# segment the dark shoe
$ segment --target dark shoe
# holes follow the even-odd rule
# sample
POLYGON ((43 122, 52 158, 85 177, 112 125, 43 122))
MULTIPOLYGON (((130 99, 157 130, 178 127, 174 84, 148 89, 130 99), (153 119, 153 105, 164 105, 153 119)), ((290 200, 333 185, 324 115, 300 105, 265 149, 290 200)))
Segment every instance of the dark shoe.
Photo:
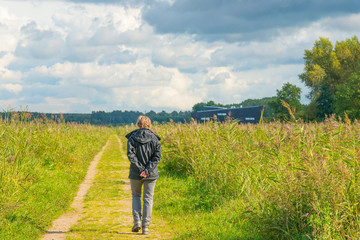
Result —
POLYGON ((142 228, 142 234, 145 235, 149 234, 149 228, 146 226, 142 228))
POLYGON ((139 222, 135 222, 132 228, 132 232, 139 232, 139 231, 141 228, 141 223, 139 222))

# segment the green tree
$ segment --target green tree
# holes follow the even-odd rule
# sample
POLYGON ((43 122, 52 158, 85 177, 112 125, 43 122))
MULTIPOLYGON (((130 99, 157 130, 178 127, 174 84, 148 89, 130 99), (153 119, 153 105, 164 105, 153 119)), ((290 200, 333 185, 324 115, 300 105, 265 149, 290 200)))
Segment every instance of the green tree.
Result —
POLYGON ((224 107, 224 105, 216 103, 213 101, 211 100, 206 103, 203 102, 195 104, 192 108, 192 109, 194 112, 198 111, 204 106, 209 106, 224 107))
POLYGON ((265 106, 265 109, 263 117, 271 117, 274 113, 274 111, 270 105, 271 102, 275 101, 277 97, 275 96, 271 97, 266 97, 259 99, 247 99, 242 102, 239 104, 237 105, 240 105, 244 107, 251 106, 265 106))
POLYGON ((335 92, 329 85, 323 84, 322 84, 320 88, 320 92, 319 95, 315 101, 316 101, 316 115, 317 119, 321 119, 322 120, 327 116, 329 116, 334 113, 333 105, 334 99, 334 92, 335 92))
POLYGON ((352 73, 347 83, 346 84, 342 84, 337 87, 337 91, 335 95, 335 112, 341 116, 344 116, 346 113, 350 119, 360 119, 360 65, 356 72, 352 73))
MULTIPOLYGON (((299 75, 300 79, 304 82, 306 86, 310 87, 311 90, 309 94, 309 98, 313 100, 319 96, 322 83, 323 84, 332 85, 337 82, 339 69, 339 62, 336 55, 332 44, 329 39, 320 38, 320 40, 315 42, 314 47, 310 50, 305 50, 305 66, 304 68, 305 72, 299 75)), ((335 88, 335 85, 330 87, 335 88)))
POLYGON ((315 42, 314 47, 310 50, 305 50, 305 54, 304 58, 305 62, 304 72, 298 76, 311 90, 308 96, 312 102, 312 106, 316 106, 317 111, 316 116, 321 119, 326 115, 334 113, 335 94, 338 86, 347 82, 350 76, 354 71, 360 59, 360 44, 358 39, 355 35, 353 38, 340 42, 336 42, 335 49, 329 39, 323 38, 315 42))
POLYGON ((337 42, 335 48, 335 52, 340 65, 339 77, 340 77, 342 83, 343 83, 347 80, 348 80, 352 73, 357 69, 359 61, 360 61, 360 44, 358 39, 355 35, 352 39, 346 39, 345 41, 337 42))
POLYGON ((288 110, 283 106, 282 101, 283 101, 289 104, 292 109, 296 112, 300 112, 302 108, 302 104, 300 103, 301 93, 301 89, 298 87, 294 85, 289 83, 285 83, 282 88, 281 90, 277 90, 277 95, 276 99, 269 104, 272 108, 274 111, 276 117, 280 119, 290 119, 290 115, 288 110))

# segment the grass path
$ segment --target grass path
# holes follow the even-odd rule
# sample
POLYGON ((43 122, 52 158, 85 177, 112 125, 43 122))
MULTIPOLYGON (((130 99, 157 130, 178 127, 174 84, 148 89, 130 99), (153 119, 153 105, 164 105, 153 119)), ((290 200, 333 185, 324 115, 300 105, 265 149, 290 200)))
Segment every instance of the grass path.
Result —
POLYGON ((172 239, 172 232, 170 226, 160 217, 153 213, 152 220, 150 227, 150 235, 144 235, 131 232, 132 223, 131 202, 131 195, 130 186, 128 178, 128 173, 129 163, 122 149, 120 139, 115 135, 110 137, 107 145, 97 166, 97 172, 93 184, 85 197, 83 211, 80 219, 76 225, 72 226, 70 232, 66 234, 66 239, 70 240, 79 239, 172 239))

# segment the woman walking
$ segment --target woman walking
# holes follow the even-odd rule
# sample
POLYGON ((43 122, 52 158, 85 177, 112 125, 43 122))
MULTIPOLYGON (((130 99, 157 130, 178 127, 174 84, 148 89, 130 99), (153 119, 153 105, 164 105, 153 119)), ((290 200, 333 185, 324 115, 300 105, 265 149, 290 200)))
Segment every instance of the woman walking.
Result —
POLYGON ((132 209, 134 224, 132 228, 132 232, 138 232, 142 227, 142 234, 149 234, 149 226, 151 218, 154 190, 156 181, 159 176, 157 165, 161 158, 161 150, 160 137, 151 130, 151 120, 145 116, 140 116, 137 121, 138 129, 133 131, 125 136, 128 140, 127 147, 127 155, 130 162, 130 169, 129 176, 132 193, 132 209), (143 211, 141 215, 141 194, 142 186, 144 186, 143 191, 143 211))

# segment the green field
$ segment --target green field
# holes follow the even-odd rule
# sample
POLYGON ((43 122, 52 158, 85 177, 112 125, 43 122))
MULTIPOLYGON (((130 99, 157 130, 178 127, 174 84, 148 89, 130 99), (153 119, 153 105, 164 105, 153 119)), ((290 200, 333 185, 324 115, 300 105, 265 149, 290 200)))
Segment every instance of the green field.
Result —
POLYGON ((60 122, 54 122, 47 119, 38 119, 34 121, 28 121, 26 116, 21 116, 23 121, 19 121, 19 116, 14 115, 12 120, 0 120, 0 239, 36 239, 45 232, 52 220, 57 217, 69 207, 71 201, 75 195, 78 187, 85 175, 90 162, 101 149, 106 142, 113 130, 105 127, 94 127, 89 125, 67 124, 60 122))
MULTIPOLYGON (((162 159, 159 166, 161 176, 157 183, 154 201, 154 217, 161 216, 170 225, 176 239, 360 239, 359 198, 360 122, 338 121, 333 118, 329 118, 320 123, 284 123, 276 122, 259 125, 239 125, 235 122, 198 124, 194 123, 180 124, 171 123, 154 126, 154 130, 162 137, 162 159)), ((111 134, 117 133, 122 142, 126 141, 123 135, 135 127, 131 126, 114 128, 56 122, 45 120, 25 121, 11 120, 0 122, 1 163, 0 168, 0 239, 38 239, 45 231, 52 221, 68 208, 73 197, 86 172, 89 163, 105 144, 111 134)), ((111 227, 112 235, 116 228, 116 223, 111 227)), ((107 181, 114 182, 114 189, 118 188, 115 181, 107 181)))

